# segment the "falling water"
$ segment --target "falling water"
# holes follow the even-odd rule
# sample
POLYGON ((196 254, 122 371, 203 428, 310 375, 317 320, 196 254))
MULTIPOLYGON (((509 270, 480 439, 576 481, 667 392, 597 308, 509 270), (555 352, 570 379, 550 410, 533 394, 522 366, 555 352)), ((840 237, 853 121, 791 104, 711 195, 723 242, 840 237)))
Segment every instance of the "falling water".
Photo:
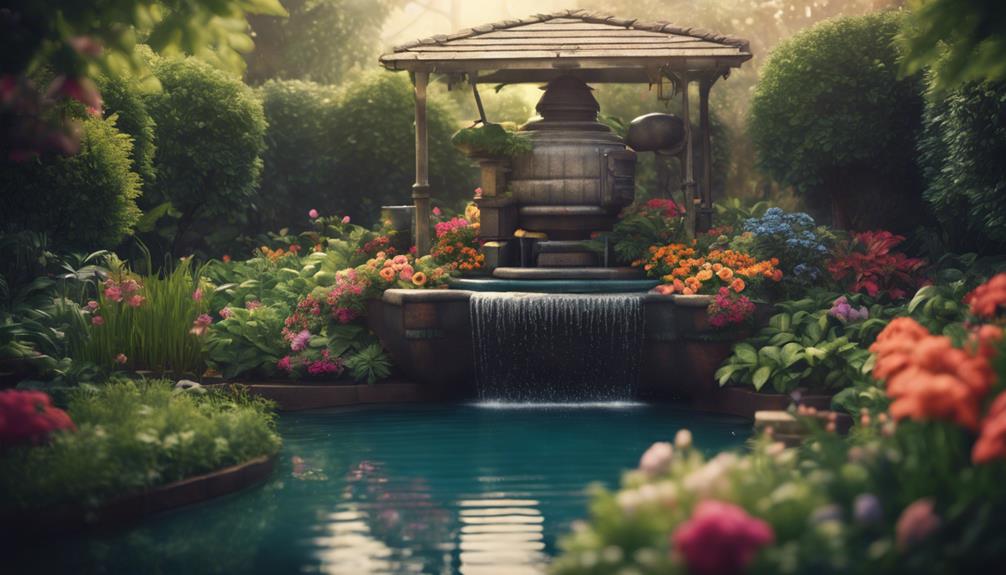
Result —
POLYGON ((573 295, 510 293, 474 293, 470 301, 473 342, 480 400, 506 402, 552 402, 623 401, 631 399, 638 376, 643 333, 643 316, 640 295, 573 295))

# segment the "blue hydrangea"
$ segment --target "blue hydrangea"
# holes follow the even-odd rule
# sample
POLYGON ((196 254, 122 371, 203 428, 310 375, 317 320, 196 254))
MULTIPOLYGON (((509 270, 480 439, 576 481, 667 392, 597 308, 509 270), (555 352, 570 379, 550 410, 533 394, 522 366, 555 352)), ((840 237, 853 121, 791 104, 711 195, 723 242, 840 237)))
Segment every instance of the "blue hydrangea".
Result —
POLYGON ((743 224, 743 230, 753 234, 763 257, 777 257, 783 262, 783 266, 793 266, 787 271, 789 277, 800 282, 813 282, 822 276, 820 264, 830 251, 826 243, 816 230, 816 223, 811 215, 801 212, 786 212, 779 208, 770 208, 760 217, 747 219, 743 224))

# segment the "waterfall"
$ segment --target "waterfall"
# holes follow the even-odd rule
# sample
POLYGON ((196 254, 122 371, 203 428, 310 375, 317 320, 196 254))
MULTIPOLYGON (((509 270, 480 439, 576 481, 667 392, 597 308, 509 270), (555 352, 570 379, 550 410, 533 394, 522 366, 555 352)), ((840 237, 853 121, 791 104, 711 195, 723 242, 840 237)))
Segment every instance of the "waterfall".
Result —
POLYGON ((470 300, 470 307, 479 399, 483 401, 528 402, 618 401, 631 399, 638 378, 643 334, 642 302, 640 295, 574 295, 511 293, 473 293, 470 300))

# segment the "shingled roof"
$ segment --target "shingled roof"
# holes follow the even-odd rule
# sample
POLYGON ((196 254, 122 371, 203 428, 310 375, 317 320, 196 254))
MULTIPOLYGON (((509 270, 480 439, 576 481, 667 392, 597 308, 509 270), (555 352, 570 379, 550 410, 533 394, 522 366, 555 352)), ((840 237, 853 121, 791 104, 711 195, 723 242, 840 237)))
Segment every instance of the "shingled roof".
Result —
POLYGON ((659 70, 724 72, 750 59, 749 43, 745 40, 696 28, 661 22, 648 22, 577 10, 562 11, 478 26, 448 35, 438 35, 397 46, 392 53, 381 56, 380 61, 387 69, 476 75, 479 82, 529 82, 547 80, 557 74, 575 71, 587 81, 636 82, 652 82, 659 70))

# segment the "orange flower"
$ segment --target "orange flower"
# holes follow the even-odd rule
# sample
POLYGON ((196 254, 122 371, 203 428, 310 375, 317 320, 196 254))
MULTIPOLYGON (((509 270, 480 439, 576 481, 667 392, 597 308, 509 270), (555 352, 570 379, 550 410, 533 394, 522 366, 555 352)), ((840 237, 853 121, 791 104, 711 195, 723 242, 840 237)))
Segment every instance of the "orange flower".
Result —
POLYGON ((979 402, 969 388, 957 378, 947 374, 937 374, 910 367, 888 382, 888 394, 891 395, 894 388, 902 390, 895 398, 890 407, 890 414, 896 419, 906 418, 919 421, 948 420, 968 429, 977 429, 980 409, 979 402))
POLYGON ((992 318, 996 316, 1000 308, 1006 305, 1006 273, 1000 273, 976 288, 966 296, 964 301, 970 305, 971 314, 983 318, 992 318))
POLYGON ((427 276, 422 272, 415 272, 411 278, 412 283, 418 287, 422 287, 426 284, 427 280, 427 276))
POLYGON ((728 267, 722 267, 718 270, 717 275, 721 280, 725 281, 729 281, 735 275, 732 269, 728 267))
POLYGON ((674 279, 672 283, 672 286, 674 290, 678 292, 682 292, 685 288, 685 286, 683 282, 679 279, 674 279))
POLYGON ((708 269, 702 269, 695 276, 698 280, 703 282, 708 280, 713 277, 713 272, 708 269))
POLYGON ((379 273, 380 277, 387 282, 390 282, 394 280, 396 273, 392 267, 383 267, 379 273))
POLYGON ((984 420, 981 424, 979 436, 973 447, 972 456, 973 463, 978 464, 986 463, 998 459, 1006 459, 1006 393, 1001 393, 992 403, 984 420))
POLYGON ((916 321, 908 317, 901 317, 893 320, 879 333, 874 343, 868 349, 878 357, 873 372, 874 376, 880 379, 886 379, 891 377, 908 365, 911 353, 918 342, 930 335, 929 331, 916 321))
POLYGON ((680 292, 684 295, 694 295, 696 291, 692 289, 692 288, 686 287, 680 292))
POLYGON ((734 290, 736 293, 740 293, 745 289, 746 285, 744 281, 740 278, 736 278, 730 283, 730 288, 734 290))
POLYGON ((655 291, 659 294, 664 295, 672 295, 675 291, 676 288, 670 284, 662 284, 655 287, 655 291))
POLYGON ((772 276, 771 278, 774 282, 778 282, 782 280, 783 276, 783 272, 780 270, 776 269, 772 272, 772 276))

